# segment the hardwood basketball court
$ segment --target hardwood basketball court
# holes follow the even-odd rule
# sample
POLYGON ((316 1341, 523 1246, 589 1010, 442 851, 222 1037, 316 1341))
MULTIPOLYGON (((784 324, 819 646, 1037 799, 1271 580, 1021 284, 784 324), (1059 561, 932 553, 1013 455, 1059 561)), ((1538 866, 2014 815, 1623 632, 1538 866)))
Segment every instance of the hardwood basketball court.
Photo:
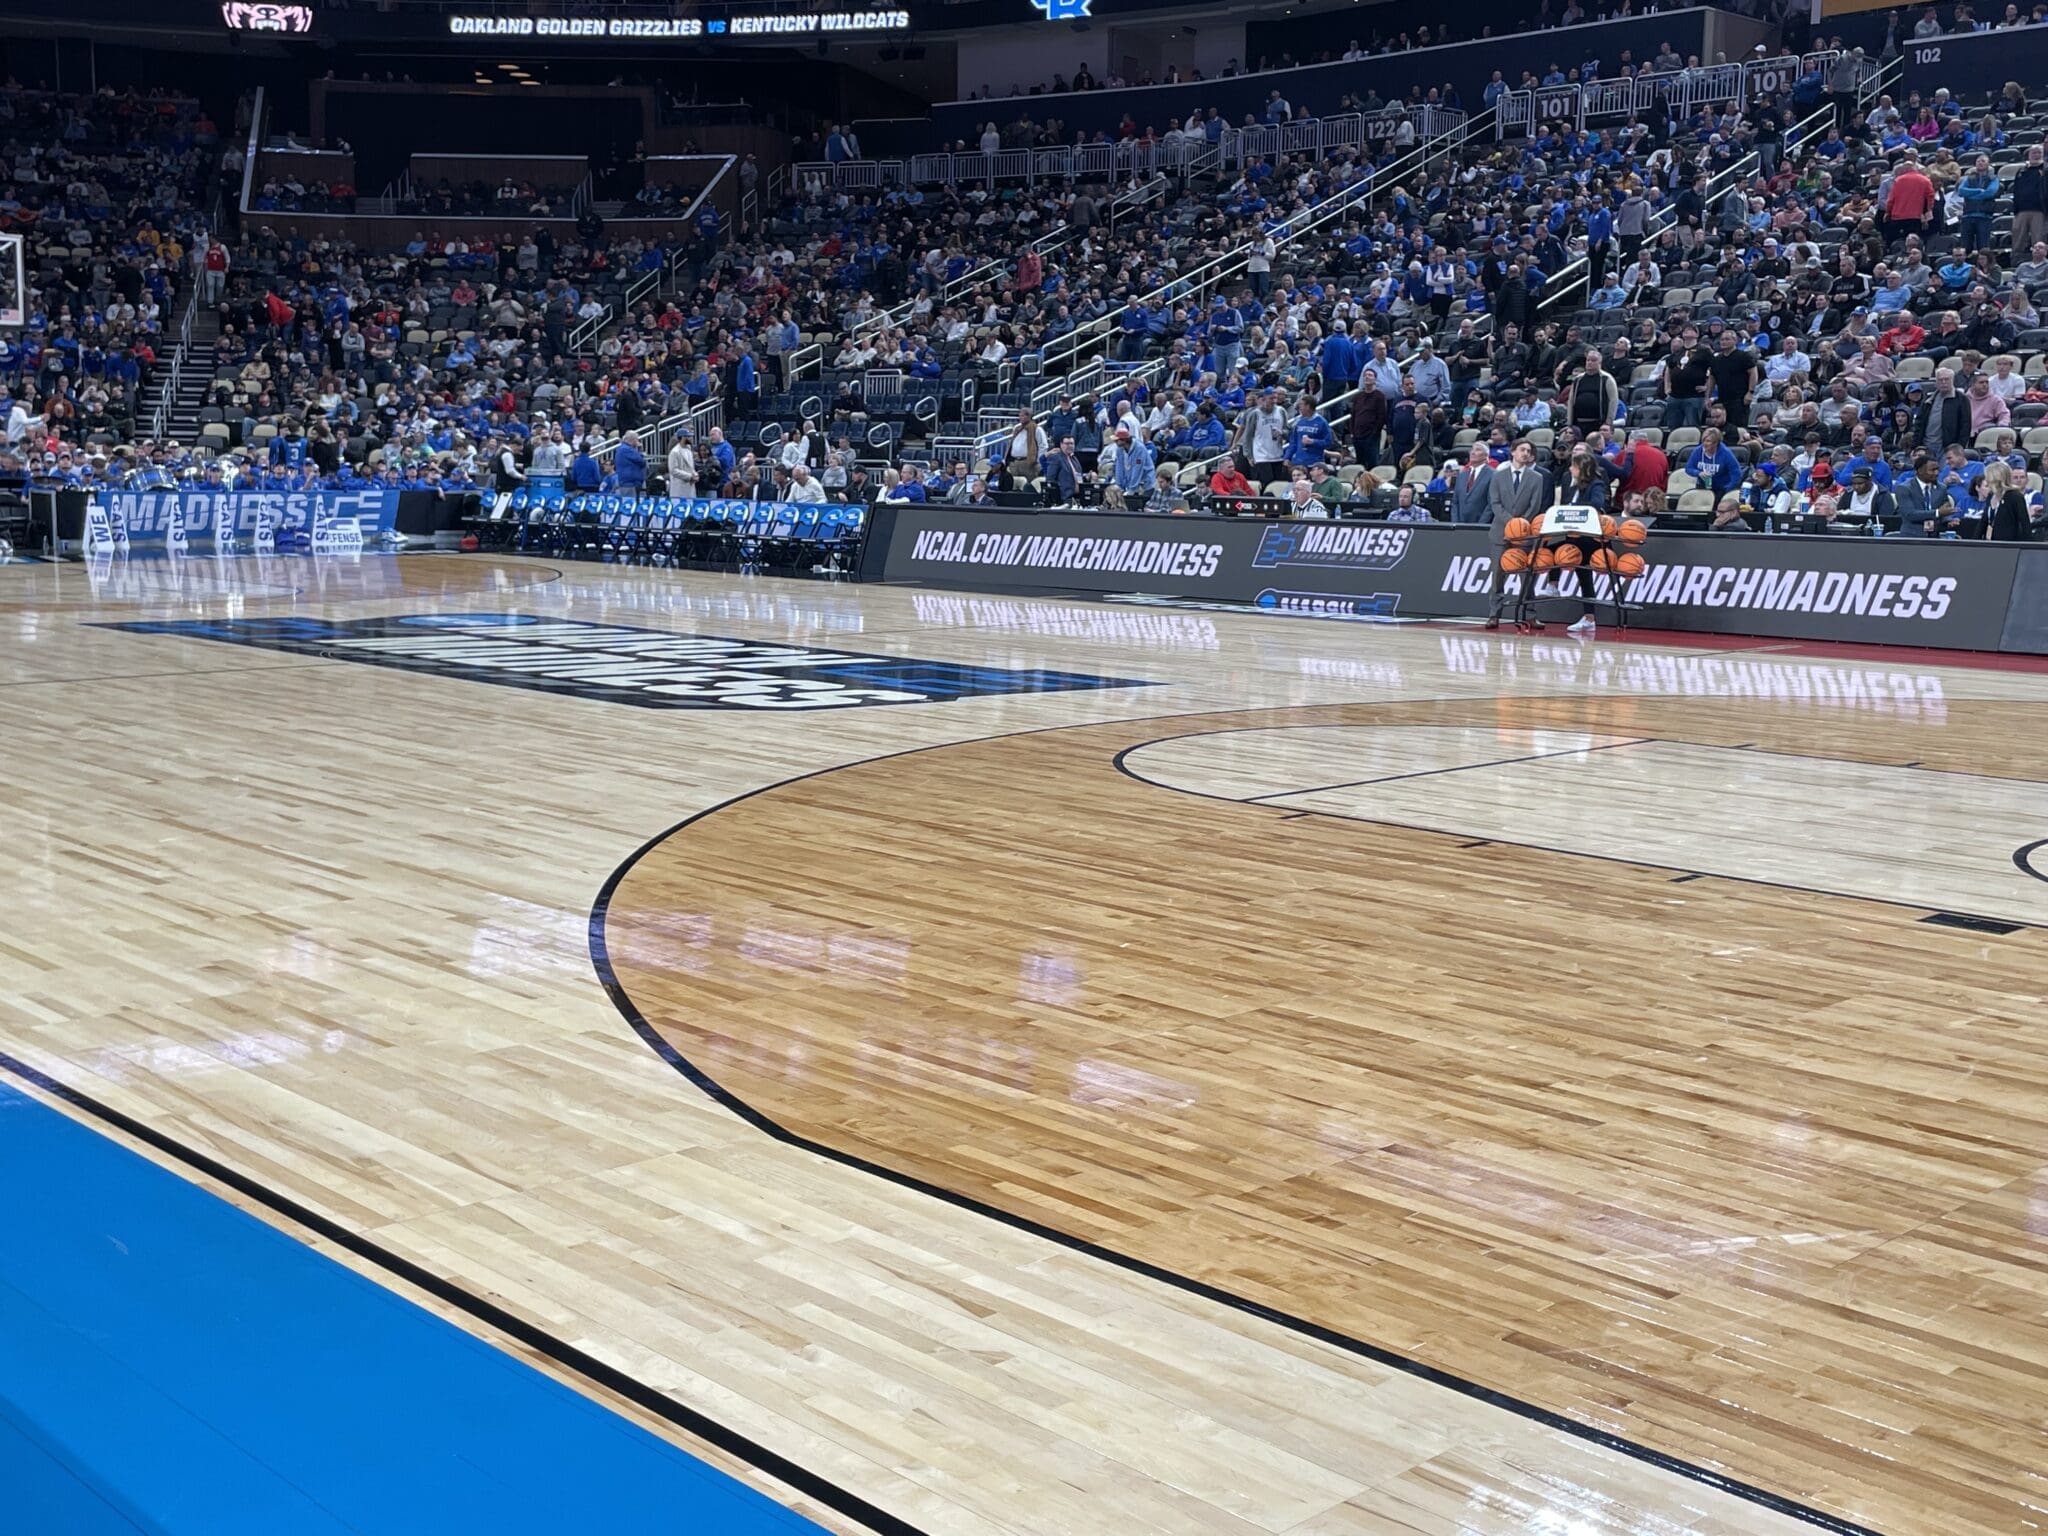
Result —
POLYGON ((2024 1532, 2048 1502, 2048 1274, 2048 781, 2038 743, 2048 675, 1907 656, 1812 656, 1780 644, 1669 647, 435 556, 0 567, 0 688, 12 834, 0 848, 0 1056, 93 1125, 117 1116, 156 1154, 690 1443, 837 1528, 932 1532, 2024 1532))

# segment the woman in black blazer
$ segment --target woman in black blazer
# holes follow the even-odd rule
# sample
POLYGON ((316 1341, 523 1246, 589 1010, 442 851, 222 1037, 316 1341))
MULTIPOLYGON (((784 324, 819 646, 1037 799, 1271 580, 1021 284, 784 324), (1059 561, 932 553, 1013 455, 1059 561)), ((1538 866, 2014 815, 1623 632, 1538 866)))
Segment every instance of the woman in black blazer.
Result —
POLYGON ((2012 485, 2012 472, 2007 465, 1994 461, 1985 468, 1985 503, 1992 508, 1988 536, 1992 541, 2026 542, 2036 537, 2037 527, 2032 518, 2024 490, 2012 485))

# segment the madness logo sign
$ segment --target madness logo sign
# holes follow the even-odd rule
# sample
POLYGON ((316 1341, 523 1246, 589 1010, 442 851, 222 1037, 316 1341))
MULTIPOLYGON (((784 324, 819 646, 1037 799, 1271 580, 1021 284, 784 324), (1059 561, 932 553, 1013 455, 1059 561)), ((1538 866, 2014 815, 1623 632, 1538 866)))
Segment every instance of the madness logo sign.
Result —
POLYGON ((1366 571, 1389 571, 1400 564, 1408 552, 1413 535, 1405 525, 1358 523, 1316 520, 1275 522, 1265 530, 1252 564, 1258 568, 1285 567, 1319 567, 1366 571))
POLYGON ((1138 681, 1059 672, 997 668, 519 615, 479 613, 405 616, 340 621, 305 618, 125 622, 101 626, 135 633, 179 635, 651 708, 785 711, 936 702, 972 696, 1142 686, 1138 681))
POLYGON ((225 0, 221 7, 222 16, 227 27, 234 30, 280 33, 306 33, 312 30, 313 13, 308 5, 257 3, 252 0, 225 0))

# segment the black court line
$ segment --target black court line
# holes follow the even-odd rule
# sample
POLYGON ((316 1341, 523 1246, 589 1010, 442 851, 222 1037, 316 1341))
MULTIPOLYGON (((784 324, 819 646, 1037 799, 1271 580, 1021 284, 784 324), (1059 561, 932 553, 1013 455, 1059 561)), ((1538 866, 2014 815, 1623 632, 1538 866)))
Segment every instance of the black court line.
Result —
POLYGON ((1419 778, 1584 754, 1650 743, 1655 738, 1635 738, 1584 747, 1534 753, 1502 759, 1488 760, 1425 770, 1420 770, 1307 788, 1284 790, 1250 798, 1240 803, 1259 804, 1300 796, 1322 794, 1344 789, 1410 780, 1419 778))
POLYGON ((2042 866, 2037 866, 2034 858, 2048 848, 2048 838, 2043 838, 2025 845, 2015 851, 2012 857, 2015 864, 2023 873, 2048 883, 2048 856, 2044 856, 2042 866))
MULTIPOLYGON (((973 743, 957 742, 914 748, 801 774, 757 788, 701 810, 646 841, 611 873, 595 900, 589 918, 589 949, 598 980, 625 1021, 651 1050, 707 1096, 776 1141, 1202 1299, 1267 1322, 1560 1433, 1839 1536, 1881 1536, 1873 1528, 1586 1423, 1422 1361, 1058 1229, 791 1131, 710 1077, 655 1029, 628 994, 612 966, 605 929, 611 903, 620 884, 647 855, 696 823, 756 797, 848 769, 973 743)), ((1041 728, 1010 734, 1025 735, 1143 723, 1143 719, 1041 728)), ((1149 785, 1121 765, 1122 753, 1115 760, 1120 772, 1149 785)))
POLYGON ((1925 924, 1953 928, 1996 936, 2004 936, 2020 931, 2024 925, 2010 922, 1992 920, 1949 912, 1942 911, 1930 914, 1919 921, 1925 924))
MULTIPOLYGON (((1682 874, 1723 879, 1738 883, 1901 909, 1926 915, 1931 905, 1745 875, 1693 870, 1683 866, 1515 838, 1481 839, 1554 854, 1682 874)), ((1126 757, 1142 749, 1172 741, 1264 730, 1314 729, 1323 727, 1262 726, 1258 727, 1226 727, 1214 732, 1189 732, 1136 744, 1115 754, 1111 765, 1126 777, 1155 789, 1268 811, 1285 808, 1268 802, 1271 797, 1245 799, 1172 785, 1145 777, 1127 766, 1126 757)), ((1367 825, 1394 827, 1435 836, 1453 837, 1461 834, 1415 823, 1345 811, 1322 811, 1317 814, 1367 825)), ((2009 924, 2028 929, 2048 929, 2048 923, 1975 913, 1950 914, 1984 923, 2009 924)), ((1609 745, 1622 746, 1656 744, 1699 747, 1711 750, 1744 750, 1673 738, 1649 737, 1609 745)), ((1396 722, 1360 728, 1417 729, 1462 728, 1434 723, 1415 725, 1396 722)), ((1811 758, 1803 754, 1771 752, 1766 754, 1799 760, 1855 763, 1849 759, 1811 758)), ((2015 858, 2048 844, 2045 839, 2016 853, 2015 858)), ((1536 756, 1568 755, 1602 749, 1587 748, 1559 754, 1540 754, 1536 756)), ((1433 775, 1462 771, 1462 767, 1427 771, 1433 775)), ((1278 794, 1289 796, 1322 791, 1283 791, 1278 794)), ((1921 769, 1929 773, 1957 773, 1961 770, 1921 769)), ((1483 768, 1497 765, 1483 762, 1464 766, 1483 768)), ((2027 873, 2036 873, 2030 866, 2021 863, 2027 873)), ((2041 781, 2019 780, 2010 782, 2036 783, 2041 781)), ((1366 780, 1362 785, 1384 781, 1366 780)))
POLYGON ((0 1050, 0 1069, 214 1180, 458 1310, 696 1438, 724 1452, 880 1536, 926 1536, 921 1529, 556 1336, 260 1182, 0 1050))

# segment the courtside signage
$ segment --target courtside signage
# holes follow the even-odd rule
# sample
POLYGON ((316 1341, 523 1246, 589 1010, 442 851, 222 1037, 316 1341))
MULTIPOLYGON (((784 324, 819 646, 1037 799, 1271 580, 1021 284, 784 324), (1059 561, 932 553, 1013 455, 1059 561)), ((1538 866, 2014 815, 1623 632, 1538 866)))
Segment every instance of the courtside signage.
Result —
MULTIPOLYGON (((864 578, 935 586, 1142 595, 1264 608, 1283 613, 1356 618, 1481 617, 1487 612, 1496 556, 1485 526, 1325 520, 1261 520, 1072 511, 979 513, 941 506, 890 507, 878 506, 863 565, 864 578)), ((1643 549, 1649 566, 1629 592, 1634 624, 1653 628, 1992 650, 2000 648, 2022 550, 1945 540, 1726 534, 1659 530, 1643 549)), ((1577 617, 1577 573, 1558 579, 1546 573, 1535 587, 1545 619, 1577 617)), ((1603 605, 1612 593, 1603 575, 1594 586, 1603 605)))
POLYGON ((650 708, 785 711, 939 702, 966 697, 1144 686, 1136 680, 1040 670, 1006 669, 522 615, 481 613, 420 615, 348 620, 293 618, 125 622, 99 626, 138 634, 177 635, 650 708))
POLYGON ((355 519, 365 538, 391 532, 395 528, 399 491, 381 488, 369 490, 248 491, 212 490, 103 491, 94 493, 93 504, 124 519, 131 540, 164 541, 175 523, 189 539, 209 538, 224 527, 239 537, 253 533, 261 520, 280 536, 311 531, 314 522, 342 518, 355 519))

